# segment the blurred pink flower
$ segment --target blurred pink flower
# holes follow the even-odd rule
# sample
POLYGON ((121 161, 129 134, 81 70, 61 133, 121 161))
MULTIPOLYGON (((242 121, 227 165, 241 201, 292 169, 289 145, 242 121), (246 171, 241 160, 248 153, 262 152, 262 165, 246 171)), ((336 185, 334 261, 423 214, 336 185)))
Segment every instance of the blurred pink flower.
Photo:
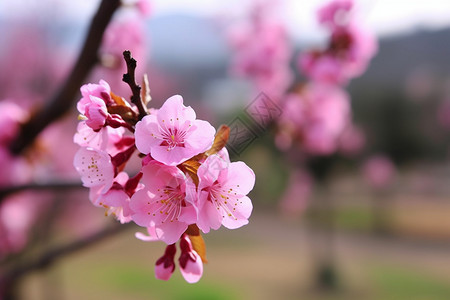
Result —
POLYGON ((450 129, 450 100, 448 99, 446 99, 439 104, 437 112, 437 119, 439 123, 443 128, 447 130, 450 129))
POLYGON ((59 39, 50 38, 48 27, 46 27, 36 18, 23 17, 23 15, 16 21, 12 18, 2 26, 3 31, 0 34, 2 37, 0 63, 2 70, 8 70, 8 72, 0 72, 0 98, 11 97, 29 105, 36 105, 36 103, 51 95, 60 83, 71 64, 73 56, 70 49, 61 47, 61 43, 55 43, 59 39), (12 59, 19 57, 21 59, 12 59))
POLYGON ((277 145, 280 149, 285 150, 289 148, 294 141, 307 153, 318 155, 329 155, 337 150, 339 137, 350 121, 351 114, 351 110, 348 93, 339 88, 334 86, 319 84, 308 84, 303 88, 299 94, 291 94, 287 95, 282 105, 282 109, 283 113, 278 121, 278 130, 276 140, 277 145))
POLYGON ((340 152, 344 155, 348 156, 352 156, 358 154, 364 147, 366 142, 366 138, 364 133, 362 129, 352 124, 348 125, 340 137, 339 144, 340 142, 340 152))
POLYGON ((2 100, 0 103, 0 145, 5 145, 11 141, 17 134, 19 130, 21 123, 25 122, 29 117, 27 112, 12 100, 2 100))
POLYGON ((299 67, 305 74, 313 80, 327 83, 338 84, 346 84, 349 80, 362 74, 366 69, 371 59, 377 51, 377 43, 375 37, 362 26, 360 22, 350 15, 350 11, 353 1, 339 0, 332 2, 323 8, 319 10, 318 18, 321 23, 328 26, 330 33, 329 43, 325 49, 309 51, 301 54, 298 61, 299 67), (347 14, 346 19, 341 13, 347 14))
POLYGON ((18 134, 21 124, 26 121, 28 117, 28 113, 23 109, 11 100, 0 101, 0 166, 1 164, 0 173, 0 186, 14 185, 24 183, 32 178, 32 169, 30 164, 24 157, 12 155, 9 150, 9 144, 14 138, 18 134))
POLYGON ((253 189, 255 182, 255 176, 252 170, 243 162, 231 162, 227 159, 218 155, 213 155, 208 157, 204 163, 199 167, 197 175, 199 179, 197 199, 194 203, 196 204, 198 211, 198 216, 197 225, 204 233, 208 233, 211 228, 215 230, 222 225, 229 229, 235 229, 247 224, 253 208, 251 201, 246 195, 253 189))
POLYGON ((21 192, 8 197, 0 204, 0 259, 9 254, 19 252, 26 246, 30 229, 32 228, 41 211, 46 207, 46 203, 45 199, 40 199, 38 194, 31 192, 21 192))
POLYGON ((334 28, 341 25, 345 24, 345 19, 349 16, 344 16, 352 10, 353 6, 353 0, 335 0, 330 2, 326 5, 320 8, 317 13, 317 17, 320 24, 330 26, 328 27, 334 28))
POLYGON ((146 35, 145 27, 146 9, 144 0, 140 0, 136 9, 120 10, 107 28, 103 36, 102 46, 99 51, 101 66, 95 72, 94 78, 104 78, 113 88, 116 93, 122 95, 127 95, 130 93, 129 88, 122 80, 122 75, 127 69, 126 64, 123 58, 123 51, 129 50, 138 63, 136 71, 136 78, 139 82, 142 77, 144 68, 140 68, 146 65, 147 50, 145 37, 146 35))
POLYGON ((136 146, 139 151, 145 154, 150 154, 156 160, 165 164, 174 166, 196 155, 209 149, 212 145, 214 139, 215 129, 206 121, 196 119, 196 115, 194 111, 191 107, 185 107, 181 96, 177 95, 169 98, 158 111, 157 115, 148 115, 136 124, 135 137, 136 135, 136 146))
POLYGON ((136 4, 140 13, 144 16, 148 16, 151 14, 152 8, 150 1, 151 0, 138 0, 136 4))
MULTIPOLYGON (((60 180, 73 180, 80 177, 74 168, 72 164, 68 163, 74 156, 79 147, 72 142, 73 138, 68 132, 73 132, 76 125, 72 115, 59 121, 53 123, 46 128, 39 136, 39 151, 32 151, 37 154, 38 163, 33 166, 34 170, 34 176, 40 180, 47 181, 51 181, 57 178, 60 180)), ((94 131, 88 127, 92 132, 94 131)))
POLYGON ((302 170, 296 169, 291 175, 286 189, 283 195, 279 204, 281 211, 286 215, 293 216, 297 216, 302 214, 305 210, 310 200, 312 192, 314 182, 312 177, 307 172, 302 170))
POLYGON ((377 46, 376 41, 372 35, 360 27, 354 25, 336 29, 332 34, 330 44, 327 49, 320 51, 316 50, 303 53, 299 56, 299 67, 305 74, 313 80, 323 82, 337 84, 345 84, 351 79, 360 76, 367 68, 369 61, 373 57, 377 50, 377 46))
POLYGON ((240 26, 232 29, 229 33, 229 39, 234 51, 230 70, 233 75, 249 79, 253 84, 257 91, 262 91, 270 96, 271 98, 278 99, 289 85, 293 76, 289 68, 289 64, 292 53, 285 27, 281 22, 270 20, 266 15, 269 9, 273 9, 272 5, 268 3, 263 4, 257 3, 252 18, 248 24, 240 24, 240 26))
POLYGON ((392 185, 396 170, 394 163, 387 157, 383 155, 374 155, 365 162, 363 166, 363 174, 369 185, 374 188, 379 189, 387 188, 390 185, 392 185))

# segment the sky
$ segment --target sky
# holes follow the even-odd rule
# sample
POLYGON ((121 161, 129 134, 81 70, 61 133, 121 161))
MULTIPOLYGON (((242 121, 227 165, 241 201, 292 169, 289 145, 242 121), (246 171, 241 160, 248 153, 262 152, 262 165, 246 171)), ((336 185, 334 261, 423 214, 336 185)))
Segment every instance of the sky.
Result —
MULTIPOLYGON (((432 29, 450 26, 450 1, 437 0, 356 0, 357 6, 360 14, 365 22, 378 34, 384 36, 410 31, 419 28, 428 28, 432 29)), ((315 18, 315 10, 329 0, 280 0, 283 7, 280 12, 280 16, 285 20, 294 36, 308 35, 308 32, 314 32, 318 29, 315 18)), ((220 13, 220 11, 229 11, 230 7, 236 9, 242 8, 245 9, 245 5, 240 4, 247 1, 237 0, 199 0, 195 1, 189 0, 153 0, 155 12, 159 14, 178 12, 189 12, 194 14, 209 15, 220 13)))
MULTIPOLYGON (((416 29, 432 29, 450 26, 450 1, 438 0, 355 0, 358 9, 364 23, 380 36, 390 35, 412 31, 416 29)), ((215 16, 223 16, 227 14, 238 15, 244 11, 249 0, 162 0, 150 0, 152 4, 154 17, 170 14, 188 14, 208 17, 215 16)), ((285 21, 294 39, 302 39, 317 35, 320 30, 315 19, 315 12, 321 4, 328 2, 328 0, 277 0, 282 4, 276 15, 285 21)), ((60 10, 70 12, 70 16, 76 19, 90 18, 98 4, 98 0, 63 1, 64 5, 55 5, 59 0, 0 0, 0 18, 12 17, 23 14, 39 13, 47 9, 42 3, 48 2, 52 3, 52 10, 56 13, 60 10)))

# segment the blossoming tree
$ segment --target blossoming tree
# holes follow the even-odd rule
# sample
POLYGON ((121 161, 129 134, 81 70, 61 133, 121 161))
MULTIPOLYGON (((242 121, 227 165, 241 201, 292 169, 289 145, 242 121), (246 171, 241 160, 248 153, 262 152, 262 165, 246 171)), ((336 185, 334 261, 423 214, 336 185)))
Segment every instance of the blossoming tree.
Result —
POLYGON ((216 230, 222 225, 230 229, 235 229, 247 224, 252 210, 251 200, 246 196, 254 186, 255 174, 244 162, 230 162, 225 146, 229 135, 228 126, 222 126, 217 132, 207 121, 196 119, 195 111, 190 107, 184 106, 182 97, 178 95, 172 96, 158 109, 147 110, 147 104, 150 98, 147 85, 143 90, 135 83, 134 76, 136 62, 126 50, 124 55, 128 65, 128 72, 123 77, 133 90, 132 103, 112 93, 109 85, 104 81, 94 84, 85 85, 81 88, 82 96, 77 106, 81 121, 74 139, 81 147, 74 159, 74 165, 81 177, 84 186, 90 188, 90 200, 95 206, 107 208, 107 214, 113 214, 122 223, 133 222, 147 229, 149 236, 137 234, 138 238, 145 241, 162 241, 168 244, 164 255, 155 263, 155 276, 166 281, 174 271, 175 242, 180 241, 180 269, 186 281, 193 283, 199 281, 203 271, 202 261, 206 263, 206 250, 199 232, 208 233, 211 228, 216 230), (131 157, 137 150, 142 158, 142 170, 131 178, 123 170, 131 157))

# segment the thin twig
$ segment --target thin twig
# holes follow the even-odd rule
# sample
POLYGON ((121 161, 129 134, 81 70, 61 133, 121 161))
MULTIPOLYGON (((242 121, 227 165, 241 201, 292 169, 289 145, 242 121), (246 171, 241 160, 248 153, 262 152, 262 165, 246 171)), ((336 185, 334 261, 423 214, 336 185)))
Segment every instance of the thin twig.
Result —
POLYGON ((98 60, 98 50, 100 46, 104 32, 114 12, 120 5, 120 0, 103 0, 100 5, 97 12, 92 21, 84 44, 76 63, 66 81, 49 102, 45 105, 36 113, 32 117, 27 123, 22 126, 20 133, 10 146, 11 152, 19 155, 23 150, 33 143, 34 140, 42 130, 69 110, 77 92, 82 84, 84 80, 98 60))
POLYGON ((132 56, 130 51, 124 51, 123 54, 127 67, 127 73, 123 74, 123 81, 129 85, 132 92, 131 101, 134 105, 135 104, 139 111, 139 120, 143 118, 144 116, 148 115, 148 110, 146 106, 141 98, 141 87, 136 83, 135 76, 135 71, 137 64, 136 60, 132 56))
POLYGON ((123 224, 115 223, 114 226, 109 226, 89 236, 61 246, 50 249, 37 258, 21 264, 4 273, 0 278, 0 290, 6 289, 10 286, 12 287, 21 277, 33 271, 44 269, 55 263, 60 259, 80 250, 82 250, 94 245, 112 236, 130 228, 134 223, 123 224))
POLYGON ((5 187, 0 188, 0 204, 3 198, 10 194, 26 190, 48 190, 55 191, 71 189, 78 189, 83 187, 79 181, 73 182, 64 182, 60 182, 42 183, 30 183, 22 185, 11 186, 5 187))

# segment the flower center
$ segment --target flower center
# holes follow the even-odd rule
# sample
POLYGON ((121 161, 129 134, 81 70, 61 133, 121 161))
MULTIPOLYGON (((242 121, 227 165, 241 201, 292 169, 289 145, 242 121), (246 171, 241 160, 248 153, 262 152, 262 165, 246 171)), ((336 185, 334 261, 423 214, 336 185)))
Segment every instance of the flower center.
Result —
POLYGON ((216 208, 218 212, 222 214, 222 218, 225 218, 225 216, 231 217, 236 220, 237 220, 234 214, 236 211, 238 205, 242 203, 238 200, 241 196, 236 193, 232 188, 226 189, 219 183, 216 181, 213 185, 206 189, 209 193, 207 200, 211 202, 216 208))
POLYGON ((163 141, 162 140, 161 146, 168 146, 167 150, 169 151, 175 148, 176 147, 185 147, 184 143, 186 134, 186 131, 180 130, 176 128, 162 128, 161 133, 161 137, 163 141))
POLYGON ((182 207, 186 207, 185 198, 185 193, 181 191, 180 185, 176 186, 178 187, 166 186, 162 189, 158 189, 159 194, 159 198, 155 201, 156 205, 153 211, 153 216, 157 216, 157 213, 164 218, 161 219, 161 223, 168 221, 172 222, 174 221, 178 221, 178 219, 181 214, 182 207))

